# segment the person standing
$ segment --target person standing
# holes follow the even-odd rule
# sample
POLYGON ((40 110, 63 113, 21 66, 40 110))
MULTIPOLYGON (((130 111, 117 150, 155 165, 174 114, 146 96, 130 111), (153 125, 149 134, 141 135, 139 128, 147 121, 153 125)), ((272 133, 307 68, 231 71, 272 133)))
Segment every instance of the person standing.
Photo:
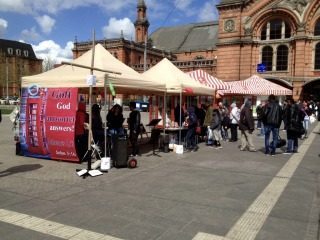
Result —
POLYGON ((130 102, 129 106, 131 111, 129 115, 128 121, 129 133, 129 139, 132 146, 132 151, 131 156, 137 156, 139 153, 138 142, 138 138, 140 131, 141 116, 139 111, 135 108, 135 102, 130 102))
POLYGON ((184 111, 182 107, 181 108, 179 103, 178 103, 175 108, 174 110, 174 114, 175 122, 178 123, 178 126, 181 127, 183 122, 184 122, 184 111))
POLYGON ((230 117, 231 121, 230 123, 231 137, 229 141, 232 142, 236 142, 238 139, 238 132, 237 134, 238 127, 238 123, 240 119, 240 111, 236 104, 237 103, 232 103, 231 106, 232 110, 231 108, 230 117))
POLYGON ((302 122, 303 120, 303 116, 298 106, 291 97, 287 101, 287 105, 284 111, 284 117, 286 124, 285 128, 287 132, 287 148, 284 154, 291 154, 297 152, 298 146, 298 140, 301 136, 301 135, 298 130, 303 128, 302 122))
POLYGON ((198 120, 195 112, 195 108, 196 107, 192 106, 188 108, 187 113, 188 111, 188 116, 187 120, 188 124, 188 129, 186 135, 187 146, 187 150, 190 151, 194 152, 198 150, 198 147, 195 141, 195 137, 196 129, 198 122, 198 120))
POLYGON ((219 102, 218 105, 219 108, 218 109, 220 113, 222 126, 221 127, 221 132, 222 138, 225 142, 228 138, 228 130, 230 123, 229 112, 227 108, 226 108, 222 102, 219 102))
POLYGON ((107 119, 108 133, 112 135, 124 135, 124 130, 123 125, 124 119, 122 111, 122 107, 118 104, 115 104, 109 111, 107 115, 107 119))
POLYGON ((84 102, 79 102, 78 104, 78 108, 76 112, 75 129, 75 145, 78 158, 82 161, 88 148, 88 131, 85 127, 85 123, 89 123, 89 115, 86 111, 86 106, 84 102))
POLYGON ((97 104, 93 104, 92 107, 92 134, 94 142, 100 146, 100 147, 103 146, 104 138, 104 132, 101 115, 100 113, 101 109, 99 105, 97 104))
POLYGON ((207 130, 207 140, 206 144, 209 146, 211 146, 213 143, 213 135, 212 130, 210 126, 212 121, 213 109, 212 105, 210 104, 208 104, 206 109, 206 113, 204 121, 204 125, 207 130))
POLYGON ((212 121, 210 127, 212 129, 213 135, 213 144, 217 150, 222 148, 221 143, 222 138, 221 133, 221 125, 222 121, 221 117, 220 112, 218 109, 214 109, 213 112, 212 121))
POLYGON ((253 143, 252 136, 254 129, 254 120, 253 116, 252 109, 251 110, 252 105, 250 100, 247 100, 245 103, 243 108, 242 108, 240 113, 239 128, 241 131, 241 145, 240 150, 243 151, 247 150, 247 149, 251 152, 256 152, 256 150, 253 143))
POLYGON ((302 136, 300 137, 303 139, 308 137, 308 133, 310 122, 311 111, 309 107, 308 108, 308 103, 304 101, 302 105, 301 109, 303 116, 302 123, 303 121, 303 126, 305 130, 305 134, 302 136))
POLYGON ((264 115, 263 122, 265 130, 265 154, 270 154, 273 156, 275 155, 279 134, 279 130, 282 120, 282 109, 279 103, 276 99, 275 95, 271 94, 268 98, 268 103, 265 105, 264 110, 264 115), (270 144, 270 136, 272 132, 272 144, 270 144))
POLYGON ((2 122, 2 117, 1 108, 0 111, 0 122, 2 122))

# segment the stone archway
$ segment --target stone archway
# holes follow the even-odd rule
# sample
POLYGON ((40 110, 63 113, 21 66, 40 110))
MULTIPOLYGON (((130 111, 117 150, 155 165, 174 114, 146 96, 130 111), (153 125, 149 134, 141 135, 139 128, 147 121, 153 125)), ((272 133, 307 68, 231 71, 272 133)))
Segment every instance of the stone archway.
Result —
POLYGON ((302 95, 303 99, 307 100, 311 100, 320 101, 320 78, 319 78, 312 80, 305 83, 302 87, 303 87, 302 91, 302 95))

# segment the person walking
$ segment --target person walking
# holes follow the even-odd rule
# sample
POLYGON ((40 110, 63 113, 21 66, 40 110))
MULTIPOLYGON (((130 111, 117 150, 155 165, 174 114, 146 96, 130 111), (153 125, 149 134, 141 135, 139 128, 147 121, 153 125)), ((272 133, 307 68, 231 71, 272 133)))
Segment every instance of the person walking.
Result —
POLYGON ((282 120, 282 109, 279 103, 276 99, 275 95, 271 94, 268 98, 268 103, 265 105, 264 110, 264 115, 263 122, 265 130, 265 154, 269 154, 273 156, 275 155, 279 134, 279 130, 282 120), (270 136, 272 132, 272 144, 270 144, 270 136))
POLYGON ((129 135, 129 139, 132 146, 132 152, 130 156, 137 156, 139 153, 138 142, 138 138, 140 131, 141 116, 139 111, 136 109, 136 105, 135 102, 130 102, 129 107, 131 112, 130 112, 128 120, 129 135))
POLYGON ((240 119, 240 111, 236 104, 237 103, 232 103, 231 106, 232 110, 231 108, 230 117, 231 121, 230 123, 231 137, 229 141, 232 142, 236 142, 238 139, 238 132, 237 134, 238 127, 238 123, 240 119))
POLYGON ((256 152, 255 145, 254 147, 252 136, 254 129, 254 120, 252 110, 252 104, 250 100, 247 100, 242 108, 240 113, 239 128, 241 131, 241 143, 240 150, 243 151, 248 150, 251 152, 256 152))

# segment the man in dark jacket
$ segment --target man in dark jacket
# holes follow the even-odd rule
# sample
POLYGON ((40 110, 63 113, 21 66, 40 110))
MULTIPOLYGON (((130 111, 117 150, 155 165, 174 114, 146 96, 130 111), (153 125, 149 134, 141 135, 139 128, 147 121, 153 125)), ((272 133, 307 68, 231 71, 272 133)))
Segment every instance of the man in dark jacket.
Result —
POLYGON ((299 106, 294 101, 292 98, 288 98, 288 103, 284 111, 284 113, 283 117, 286 123, 285 130, 286 128, 287 134, 287 148, 286 152, 283 153, 285 154, 291 154, 297 152, 298 146, 298 138, 300 138, 302 134, 301 130, 303 130, 303 117, 299 106))
POLYGON ((129 106, 131 111, 128 121, 129 133, 129 139, 131 143, 132 147, 132 156, 135 156, 139 154, 138 142, 138 138, 140 131, 141 116, 139 111, 135 109, 135 102, 130 102, 129 106))
POLYGON ((271 154, 273 157, 275 154, 276 148, 278 140, 279 133, 279 129, 282 121, 282 109, 277 100, 276 102, 276 98, 272 93, 268 98, 268 103, 265 105, 264 110, 264 115, 263 122, 265 130, 265 154, 271 154), (270 146, 270 136, 272 132, 272 143, 270 146))
POLYGON ((198 147, 196 143, 195 138, 196 128, 198 124, 198 120, 195 112, 195 108, 196 107, 192 106, 187 109, 188 114, 188 129, 186 135, 187 146, 187 150, 190 151, 194 152, 198 150, 198 147))
POLYGON ((256 152, 256 150, 253 143, 252 136, 254 129, 254 120, 253 116, 252 109, 251 110, 252 105, 250 100, 247 100, 244 105, 240 113, 239 129, 241 130, 241 145, 240 149, 241 151, 245 151, 247 149, 252 152, 256 152))

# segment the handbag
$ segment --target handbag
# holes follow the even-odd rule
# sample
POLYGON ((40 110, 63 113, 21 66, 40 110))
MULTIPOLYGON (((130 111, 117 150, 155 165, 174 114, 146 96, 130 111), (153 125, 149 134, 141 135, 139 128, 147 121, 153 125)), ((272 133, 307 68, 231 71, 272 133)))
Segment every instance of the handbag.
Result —
POLYGON ((201 132, 201 126, 197 126, 196 129, 196 134, 199 134, 200 136, 201 132))
MULTIPOLYGON (((276 148, 280 148, 286 145, 286 143, 287 143, 285 139, 282 139, 278 134, 278 139, 277 143, 276 148)), ((269 144, 272 145, 273 145, 273 141, 269 144)))

